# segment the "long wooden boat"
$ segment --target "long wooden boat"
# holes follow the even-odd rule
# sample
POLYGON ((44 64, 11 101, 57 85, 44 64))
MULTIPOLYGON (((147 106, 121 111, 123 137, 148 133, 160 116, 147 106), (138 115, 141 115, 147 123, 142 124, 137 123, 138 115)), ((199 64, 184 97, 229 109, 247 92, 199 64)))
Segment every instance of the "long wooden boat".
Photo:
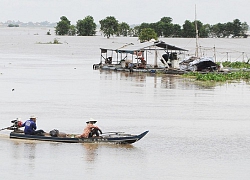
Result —
POLYGON ((84 138, 76 138, 76 136, 72 134, 71 135, 67 135, 64 137, 59 137, 61 136, 55 137, 48 135, 41 136, 35 135, 25 135, 25 134, 21 132, 16 132, 14 131, 10 133, 10 138, 17 139, 33 140, 46 141, 60 142, 71 143, 106 143, 125 144, 130 144, 134 143, 138 141, 146 135, 149 131, 146 131, 138 135, 127 134, 120 132, 112 132, 104 134, 98 137, 84 138))

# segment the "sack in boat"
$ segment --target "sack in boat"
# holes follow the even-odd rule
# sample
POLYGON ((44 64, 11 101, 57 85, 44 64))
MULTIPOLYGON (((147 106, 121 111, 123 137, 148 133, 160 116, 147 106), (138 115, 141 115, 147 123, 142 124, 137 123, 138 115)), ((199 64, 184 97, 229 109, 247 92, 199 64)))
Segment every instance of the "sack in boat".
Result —
POLYGON ((62 132, 61 131, 58 135, 58 137, 66 137, 68 135, 66 133, 62 132))
POLYGON ((59 130, 55 129, 54 129, 50 131, 50 135, 53 137, 58 137, 59 133, 59 130))

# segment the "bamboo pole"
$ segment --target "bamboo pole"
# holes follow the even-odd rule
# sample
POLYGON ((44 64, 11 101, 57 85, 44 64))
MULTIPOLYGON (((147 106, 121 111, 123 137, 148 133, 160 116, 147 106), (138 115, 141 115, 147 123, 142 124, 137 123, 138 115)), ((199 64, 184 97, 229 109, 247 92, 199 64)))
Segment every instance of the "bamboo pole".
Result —
POLYGON ((199 53, 198 52, 198 34, 197 21, 196 7, 196 4, 195 7, 195 21, 196 35, 196 48, 195 55, 197 58, 199 53))

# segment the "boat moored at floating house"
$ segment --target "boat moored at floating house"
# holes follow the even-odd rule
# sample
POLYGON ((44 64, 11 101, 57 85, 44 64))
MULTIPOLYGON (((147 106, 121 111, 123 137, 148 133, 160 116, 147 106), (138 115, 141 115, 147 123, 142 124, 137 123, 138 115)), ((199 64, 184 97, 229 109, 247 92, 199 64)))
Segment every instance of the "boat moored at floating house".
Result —
POLYGON ((99 64, 93 64, 93 69, 111 70, 120 71, 124 71, 137 72, 135 71, 144 72, 154 72, 170 70, 174 70, 179 71, 179 62, 180 58, 177 56, 183 54, 188 50, 168 44, 162 41, 150 41, 146 42, 137 44, 126 44, 120 47, 116 48, 101 48, 101 55, 99 64), (150 65, 149 61, 154 61, 150 65))

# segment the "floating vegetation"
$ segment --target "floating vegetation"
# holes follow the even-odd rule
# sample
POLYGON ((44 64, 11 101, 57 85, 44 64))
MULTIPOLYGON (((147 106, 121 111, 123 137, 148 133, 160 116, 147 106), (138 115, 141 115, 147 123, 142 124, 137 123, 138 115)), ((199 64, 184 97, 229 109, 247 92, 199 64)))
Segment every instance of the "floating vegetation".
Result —
POLYGON ((222 73, 218 72, 216 73, 214 72, 208 73, 190 72, 183 75, 183 76, 188 77, 194 77, 196 80, 201 81, 210 81, 221 82, 235 80, 249 80, 250 78, 250 72, 244 71, 240 71, 236 72, 222 73))
POLYGON ((55 38, 53 44, 61 44, 58 39, 55 38))
POLYGON ((39 42, 36 44, 61 44, 63 43, 59 42, 59 40, 55 38, 53 42, 43 43, 39 42))
MULTIPOLYGON (((241 68, 246 68, 250 69, 250 64, 249 63, 250 59, 249 58, 248 62, 242 62, 236 61, 238 62, 232 62, 228 61, 222 62, 222 65, 225 67, 236 68, 243 69, 241 68)), ((221 63, 217 64, 220 65, 220 64, 221 63)))
MULTIPOLYGON (((183 75, 185 77, 191 77, 196 79, 194 80, 200 81, 223 82, 227 81, 240 80, 250 80, 250 73, 249 68, 250 70, 250 66, 249 62, 250 60, 249 58, 248 62, 230 62, 228 61, 222 62, 223 67, 227 67, 229 68, 236 69, 236 71, 234 72, 211 72, 207 73, 201 72, 189 72, 183 75)), ((220 62, 218 62, 218 65, 220 65, 220 62)))

